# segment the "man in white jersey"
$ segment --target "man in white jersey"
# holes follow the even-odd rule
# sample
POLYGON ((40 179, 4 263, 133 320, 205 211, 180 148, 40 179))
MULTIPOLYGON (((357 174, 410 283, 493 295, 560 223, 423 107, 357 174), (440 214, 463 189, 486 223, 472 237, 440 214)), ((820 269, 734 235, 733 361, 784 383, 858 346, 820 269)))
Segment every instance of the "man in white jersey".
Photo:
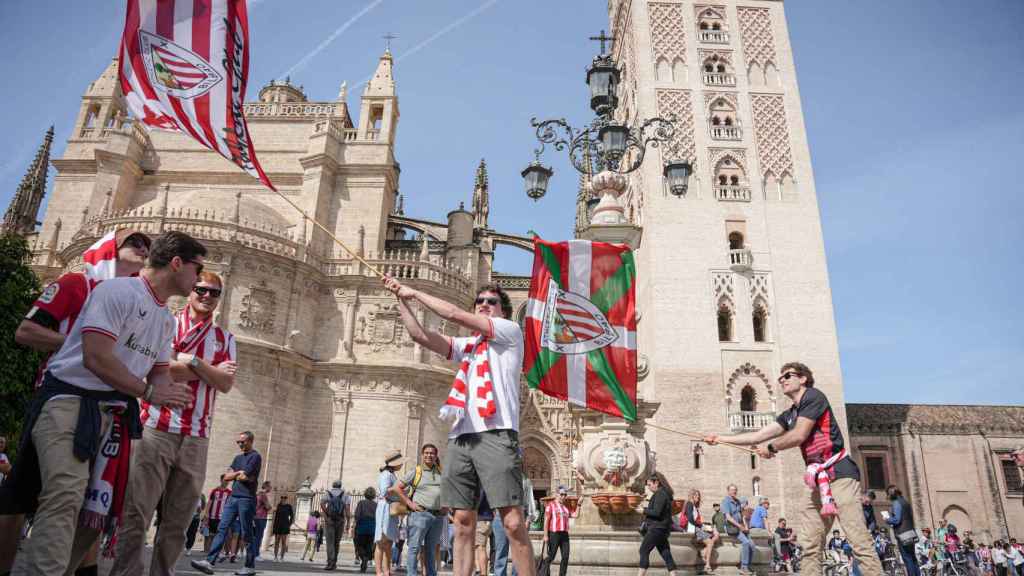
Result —
POLYGON ((478 290, 473 313, 400 283, 386 275, 384 285, 398 297, 400 314, 404 325, 415 342, 460 364, 453 386, 441 411, 441 418, 454 418, 448 442, 442 481, 441 506, 455 510, 454 576, 470 576, 473 571, 476 513, 482 491, 486 494, 490 507, 499 513, 510 542, 511 557, 519 576, 534 576, 536 572, 523 506, 522 460, 519 449, 519 381, 524 351, 523 336, 519 325, 508 319, 512 312, 510 299, 498 285, 483 286, 478 290), (454 322, 474 332, 474 336, 452 338, 424 328, 409 307, 413 300, 445 320, 454 322))
POLYGON ((143 573, 142 551, 148 526, 162 495, 162 513, 149 570, 151 576, 173 575, 174 566, 184 549, 185 536, 205 479, 209 436, 217 393, 228 393, 232 388, 237 367, 235 339, 231 333, 213 324, 213 314, 220 300, 223 288, 221 276, 204 270, 189 295, 186 307, 175 316, 176 327, 170 369, 173 380, 188 383, 191 393, 190 407, 174 408, 142 401, 141 418, 145 429, 142 439, 135 444, 125 512, 118 536, 117 549, 110 576, 137 576, 143 573))
POLYGON ((32 535, 26 547, 25 574, 32 576, 63 575, 69 566, 75 567, 95 540, 108 517, 110 500, 117 501, 126 483, 126 466, 96 471, 101 463, 116 460, 131 447, 124 437, 137 438, 141 435, 137 398, 169 406, 187 406, 191 396, 188 386, 171 380, 169 366, 174 319, 163 303, 171 296, 188 294, 201 270, 206 249, 189 235, 169 231, 152 244, 147 265, 138 277, 108 279, 91 292, 80 317, 60 350, 51 359, 42 385, 32 403, 26 423, 32 439, 26 446, 37 454, 39 469, 39 502, 32 535), (89 526, 76 525, 80 513, 89 526))

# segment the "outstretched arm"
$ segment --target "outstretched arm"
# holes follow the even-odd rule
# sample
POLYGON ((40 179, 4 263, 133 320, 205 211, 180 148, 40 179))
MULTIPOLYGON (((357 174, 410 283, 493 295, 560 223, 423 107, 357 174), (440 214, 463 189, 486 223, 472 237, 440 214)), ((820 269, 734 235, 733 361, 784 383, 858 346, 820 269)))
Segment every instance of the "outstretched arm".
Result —
POLYGON ((441 355, 447 355, 450 343, 447 337, 424 328, 415 317, 408 305, 407 301, 416 300, 428 309, 442 318, 449 321, 455 322, 471 330, 489 335, 492 329, 490 320, 486 317, 477 315, 462 309, 448 302, 404 285, 389 276, 385 276, 384 281, 385 287, 399 298, 399 310, 404 324, 414 341, 441 355))
MULTIPOLYGON (((774 422, 756 431, 732 435, 722 435, 712 434, 704 437, 704 441, 711 445, 714 445, 720 442, 724 442, 741 445, 749 445, 758 444, 777 437, 784 433, 784 429, 776 422, 774 422)), ((781 449, 777 442, 775 444, 777 448, 781 449)))

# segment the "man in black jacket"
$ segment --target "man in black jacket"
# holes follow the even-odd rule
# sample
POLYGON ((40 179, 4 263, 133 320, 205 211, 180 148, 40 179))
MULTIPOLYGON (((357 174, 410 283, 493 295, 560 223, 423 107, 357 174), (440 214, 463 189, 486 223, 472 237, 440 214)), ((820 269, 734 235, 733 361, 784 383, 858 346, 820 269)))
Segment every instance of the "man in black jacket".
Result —
POLYGON ((920 576, 915 549, 918 539, 915 528, 913 511, 910 504, 903 497, 900 490, 894 485, 889 485, 886 490, 888 496, 892 502, 891 514, 886 519, 888 524, 892 526, 896 541, 906 568, 907 576, 920 576))

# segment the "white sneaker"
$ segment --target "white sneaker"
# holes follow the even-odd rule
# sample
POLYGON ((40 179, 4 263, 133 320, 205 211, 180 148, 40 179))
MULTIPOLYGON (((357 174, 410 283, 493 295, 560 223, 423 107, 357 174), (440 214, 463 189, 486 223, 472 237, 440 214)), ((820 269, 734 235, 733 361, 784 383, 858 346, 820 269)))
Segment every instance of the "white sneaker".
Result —
POLYGON ((234 574, 238 576, 251 576, 256 574, 256 571, 252 568, 243 567, 238 572, 237 570, 234 574))
POLYGON ((192 560, 190 564, 193 568, 208 575, 213 575, 214 571, 213 567, 211 563, 205 559, 201 560, 192 560))

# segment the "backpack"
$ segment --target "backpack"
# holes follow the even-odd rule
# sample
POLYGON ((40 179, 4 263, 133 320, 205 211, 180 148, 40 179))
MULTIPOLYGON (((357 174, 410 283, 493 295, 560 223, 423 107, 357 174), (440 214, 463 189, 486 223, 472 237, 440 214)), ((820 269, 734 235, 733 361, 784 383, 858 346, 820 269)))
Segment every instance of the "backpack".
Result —
POLYGON ((344 492, 340 492, 337 496, 331 494, 328 499, 327 511, 328 515, 331 520, 340 520, 343 518, 345 507, 345 496, 344 492))

